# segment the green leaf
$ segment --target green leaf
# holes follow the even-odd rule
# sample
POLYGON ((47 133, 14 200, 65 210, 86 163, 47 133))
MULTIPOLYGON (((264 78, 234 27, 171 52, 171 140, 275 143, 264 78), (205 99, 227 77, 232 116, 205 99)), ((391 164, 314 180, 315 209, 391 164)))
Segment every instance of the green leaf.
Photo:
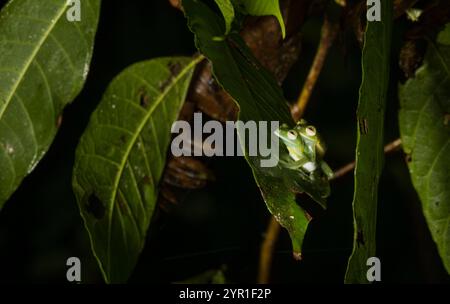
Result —
POLYGON ((233 23, 235 16, 234 8, 231 2, 231 0, 215 0, 215 1, 223 15, 225 22, 226 31, 225 34, 227 34, 230 32, 232 23, 233 23))
MULTIPOLYGON (((270 130, 270 122, 275 121, 282 123, 293 124, 289 109, 280 88, 273 77, 259 64, 238 34, 232 32, 221 41, 214 38, 224 33, 223 23, 220 18, 203 3, 197 0, 183 0, 183 5, 189 26, 196 36, 196 44, 200 51, 212 62, 214 74, 220 83, 239 105, 239 120, 245 122, 253 121, 258 122, 264 121, 268 122, 266 134, 272 134, 274 130, 270 130)), ((262 158, 249 156, 243 139, 244 129, 238 128, 241 144, 246 152, 246 158, 253 171, 254 176, 269 210, 273 214, 280 224, 288 230, 292 240, 294 251, 298 256, 300 255, 303 239, 309 220, 302 209, 298 206, 295 200, 295 193, 306 192, 323 206, 330 190, 328 180, 319 180, 315 183, 310 183, 307 178, 298 170, 287 170, 279 164, 275 167, 262 167, 260 162, 262 158)))
POLYGON ((438 38, 437 39, 438 43, 444 45, 449 46, 450 44, 450 23, 448 23, 442 31, 438 34, 438 38))
POLYGON ((241 6, 247 14, 255 16, 266 16, 271 15, 276 17, 280 25, 282 33, 282 37, 285 38, 286 32, 284 21, 280 9, 279 0, 235 0, 237 4, 241 6))
POLYGON ((30 0, 11 0, 0 13, 0 208, 20 184, 24 177, 31 172, 47 151, 57 132, 63 108, 75 98, 82 88, 86 79, 92 55, 94 38, 99 16, 100 0, 84 0, 81 6, 81 22, 69 22, 66 17, 67 1, 55 0, 40 1, 30 0))
POLYGON ((165 165, 166 153, 171 136, 171 127, 178 115, 185 98, 195 66, 201 59, 181 58, 161 58, 136 64, 128 68, 113 80, 105 93, 101 102, 94 113, 77 149, 73 180, 73 187, 85 225, 90 235, 93 252, 98 261, 106 282, 125 282, 134 268, 145 241, 146 232, 152 216, 157 198, 157 187, 165 165))
POLYGON ((401 136, 404 150, 408 155, 410 160, 408 164, 414 186, 421 200, 424 214, 433 238, 437 245, 438 250, 446 269, 450 274, 450 191, 449 187, 450 175, 450 127, 449 123, 450 103, 450 24, 448 24, 445 31, 441 32, 436 43, 430 41, 423 65, 418 69, 414 78, 408 80, 404 85, 400 85, 399 94, 401 108, 399 118, 401 136))
POLYGON ((376 255, 376 233, 378 185, 383 166, 384 154, 383 148, 384 138, 384 119, 389 81, 390 70, 391 38, 393 18, 393 6, 391 1, 381 1, 381 22, 368 22, 362 56, 363 76, 357 114, 358 126, 356 156, 355 183, 353 202, 354 230, 354 236, 353 251, 349 261, 345 281, 349 283, 368 283, 366 276, 367 270, 367 259, 376 255))

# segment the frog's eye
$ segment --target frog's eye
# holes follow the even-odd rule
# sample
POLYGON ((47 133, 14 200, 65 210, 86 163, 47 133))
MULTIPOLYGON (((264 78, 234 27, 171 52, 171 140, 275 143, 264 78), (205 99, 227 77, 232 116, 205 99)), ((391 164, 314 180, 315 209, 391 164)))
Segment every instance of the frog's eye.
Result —
POLYGON ((295 140, 297 137, 297 133, 294 131, 291 130, 287 132, 287 135, 290 140, 295 140))
POLYGON ((314 136, 316 135, 316 131, 315 127, 311 126, 308 126, 306 129, 306 134, 309 136, 314 136))

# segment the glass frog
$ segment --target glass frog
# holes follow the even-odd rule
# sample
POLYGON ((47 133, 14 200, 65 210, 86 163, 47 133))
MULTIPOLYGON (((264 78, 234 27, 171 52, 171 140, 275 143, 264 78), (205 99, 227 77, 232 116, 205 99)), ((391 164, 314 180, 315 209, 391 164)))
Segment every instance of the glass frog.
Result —
POLYGON ((294 128, 290 128, 285 124, 281 125, 275 132, 275 135, 279 137, 286 147, 289 153, 289 157, 280 157, 280 163, 285 167, 294 170, 300 169, 309 174, 310 178, 314 179, 319 168, 329 179, 333 176, 333 171, 323 159, 326 148, 315 127, 308 124, 306 120, 303 119, 298 122, 294 128))

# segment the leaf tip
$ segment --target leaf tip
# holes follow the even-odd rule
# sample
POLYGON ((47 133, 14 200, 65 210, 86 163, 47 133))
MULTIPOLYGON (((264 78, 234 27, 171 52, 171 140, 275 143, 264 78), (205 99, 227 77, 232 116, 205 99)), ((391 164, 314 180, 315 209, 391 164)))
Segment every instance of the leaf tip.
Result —
POLYGON ((294 251, 293 254, 293 258, 297 261, 302 261, 303 257, 302 253, 300 252, 298 252, 294 251))

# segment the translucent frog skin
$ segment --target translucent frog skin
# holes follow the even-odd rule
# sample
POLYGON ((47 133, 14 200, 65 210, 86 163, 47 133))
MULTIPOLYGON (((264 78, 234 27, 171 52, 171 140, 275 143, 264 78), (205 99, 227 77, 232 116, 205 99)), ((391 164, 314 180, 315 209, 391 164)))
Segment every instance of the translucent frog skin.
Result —
POLYGON ((294 170, 299 169, 309 173, 312 178, 319 167, 329 179, 333 176, 333 172, 331 169, 323 159, 325 152, 325 146, 314 126, 310 125, 303 119, 301 119, 294 128, 290 128, 285 124, 282 125, 274 132, 282 141, 288 150, 289 154, 288 160, 279 160, 284 167, 294 170))

